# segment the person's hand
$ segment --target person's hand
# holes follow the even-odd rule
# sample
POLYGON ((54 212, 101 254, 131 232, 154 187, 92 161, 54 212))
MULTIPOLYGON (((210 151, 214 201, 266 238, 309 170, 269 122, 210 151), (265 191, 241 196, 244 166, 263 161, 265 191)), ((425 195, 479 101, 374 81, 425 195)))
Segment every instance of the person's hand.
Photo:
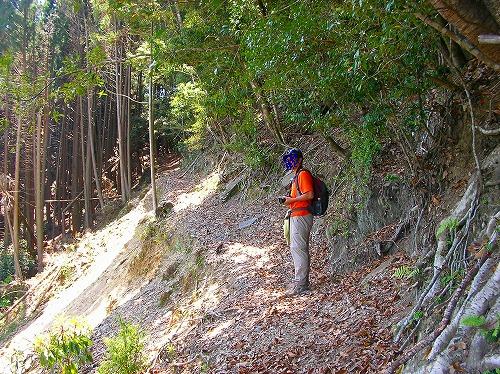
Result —
POLYGON ((284 204, 288 206, 291 206, 289 205, 293 202, 293 198, 289 197, 286 197, 285 200, 284 204))

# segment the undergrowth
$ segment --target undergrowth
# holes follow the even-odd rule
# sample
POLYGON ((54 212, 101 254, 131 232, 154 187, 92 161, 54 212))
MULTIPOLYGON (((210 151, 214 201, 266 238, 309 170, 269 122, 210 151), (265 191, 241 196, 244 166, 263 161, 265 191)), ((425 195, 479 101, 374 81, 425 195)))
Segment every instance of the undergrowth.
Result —
POLYGON ((106 353, 105 358, 97 370, 98 374, 133 374, 142 372, 145 369, 147 361, 144 352, 146 335, 138 326, 125 321, 119 318, 119 323, 120 329, 115 337, 103 339, 106 346, 106 353))

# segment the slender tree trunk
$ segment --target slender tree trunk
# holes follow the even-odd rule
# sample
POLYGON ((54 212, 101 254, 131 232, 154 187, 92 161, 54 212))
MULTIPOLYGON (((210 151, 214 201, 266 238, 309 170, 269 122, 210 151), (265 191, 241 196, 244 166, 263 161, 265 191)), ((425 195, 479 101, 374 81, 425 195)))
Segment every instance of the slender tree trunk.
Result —
MULTIPOLYGON (((5 175, 8 175, 9 143, 9 126, 7 126, 4 132, 4 149, 3 170, 5 175)), ((9 231, 10 226, 8 226, 9 220, 8 222, 9 216, 8 218, 9 213, 8 208, 7 198, 4 198, 5 203, 4 204, 4 214, 6 218, 4 228, 4 248, 7 248, 10 238, 12 238, 11 231, 9 231)), ((4 107, 6 121, 10 124, 10 108, 8 100, 8 96, 9 95, 5 94, 5 98, 4 107)))
POLYGON ((258 104, 264 121, 269 129, 274 135, 277 141, 283 144, 285 143, 283 135, 279 125, 276 120, 273 116, 266 98, 262 95, 261 90, 260 84, 254 80, 250 80, 250 84, 255 95, 258 104))
POLYGON ((151 180, 151 184, 153 203, 153 209, 155 216, 157 213, 157 197, 156 193, 155 170, 155 149, 154 128, 153 91, 153 48, 152 44, 153 36, 153 23, 151 23, 151 29, 150 52, 150 60, 149 83, 149 132, 150 160, 151 180))
POLYGON ((88 103, 87 107, 88 117, 88 142, 94 176, 99 202, 102 211, 104 207, 104 202, 100 182, 100 177, 98 173, 96 160, 95 153, 94 134, 93 117, 93 92, 89 89, 87 93, 87 97, 88 103))
MULTIPOLYGON (((81 181, 80 174, 81 176, 80 167, 79 146, 79 115, 80 117, 79 109, 79 105, 76 105, 73 127, 72 159, 71 164, 71 198, 73 199, 78 196, 81 190, 80 179, 81 181)), ((81 225, 81 205, 78 200, 73 204, 72 209, 71 217, 73 236, 80 229, 81 225)))
POLYGON ((83 107, 83 101, 81 95, 78 99, 79 110, 80 134, 80 138, 82 161, 82 168, 84 168, 83 179, 84 200, 85 212, 84 219, 85 228, 91 228, 91 224, 92 220, 91 218, 90 193, 90 188, 88 188, 89 183, 88 179, 90 168, 86 167, 91 165, 88 161, 88 153, 86 157, 85 144, 84 130, 83 107))
POLYGON ((19 194, 20 184, 21 148, 22 120, 20 115, 18 118, 16 142, 15 172, 14 188, 13 199, 13 236, 14 258, 14 265, 15 275, 16 279, 20 280, 24 279, 21 271, 19 259, 20 249, 19 235, 20 231, 20 224, 19 220, 20 216, 19 202, 20 192, 19 194))
POLYGON ((128 68, 127 79, 127 111, 126 115, 127 119, 126 130, 126 146, 127 168, 127 183, 130 190, 132 186, 131 156, 130 141, 130 106, 131 84, 131 76, 132 72, 129 64, 128 68))
POLYGON ((40 273, 43 269, 43 240, 44 236, 43 223, 43 194, 42 165, 42 150, 43 146, 42 131, 42 118, 41 113, 37 113, 36 128, 34 170, 35 209, 36 238, 37 256, 37 269, 40 273))
MULTIPOLYGON (((127 182, 126 161, 124 137, 123 112, 122 88, 123 82, 123 69, 121 61, 120 63, 121 55, 121 51, 119 45, 120 41, 119 38, 115 43, 115 56, 116 60, 115 69, 116 101, 117 108, 116 108, 118 136, 119 163, 120 165, 120 180, 122 201, 125 202, 129 200, 129 187, 127 182)), ((115 28, 118 34, 118 22, 115 20, 115 28)))

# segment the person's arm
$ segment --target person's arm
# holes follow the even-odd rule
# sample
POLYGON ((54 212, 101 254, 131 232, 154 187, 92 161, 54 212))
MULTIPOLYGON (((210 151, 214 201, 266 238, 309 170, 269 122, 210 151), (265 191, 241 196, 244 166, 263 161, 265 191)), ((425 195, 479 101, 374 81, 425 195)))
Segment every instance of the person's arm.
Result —
POLYGON ((295 198, 287 197, 285 199, 285 205, 290 205, 291 203, 308 200, 312 200, 314 198, 314 194, 313 191, 309 191, 295 198))

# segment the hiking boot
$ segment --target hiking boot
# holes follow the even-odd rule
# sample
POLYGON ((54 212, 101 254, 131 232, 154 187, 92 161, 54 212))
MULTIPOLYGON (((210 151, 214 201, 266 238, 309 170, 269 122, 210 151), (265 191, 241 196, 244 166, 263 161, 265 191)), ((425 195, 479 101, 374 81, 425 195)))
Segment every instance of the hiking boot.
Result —
POLYGON ((285 293, 286 298, 287 297, 298 296, 303 294, 309 291, 309 287, 305 285, 291 285, 293 286, 289 287, 285 293))

